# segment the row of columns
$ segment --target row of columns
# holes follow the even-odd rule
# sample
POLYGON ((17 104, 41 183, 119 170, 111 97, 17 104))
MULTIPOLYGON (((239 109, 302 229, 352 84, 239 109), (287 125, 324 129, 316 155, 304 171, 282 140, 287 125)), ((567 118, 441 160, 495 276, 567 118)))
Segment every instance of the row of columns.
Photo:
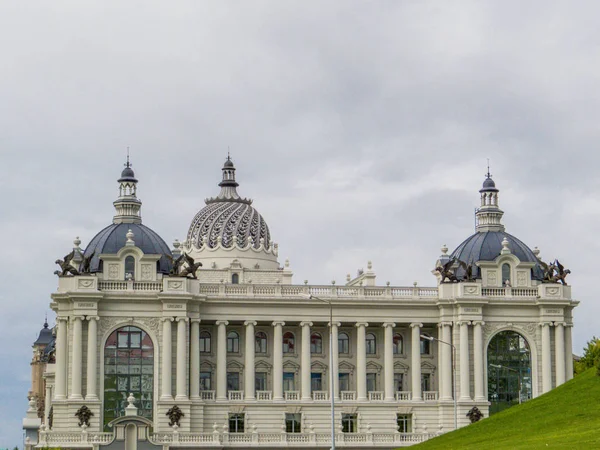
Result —
MULTIPOLYGON (((161 393, 160 400, 167 401, 173 399, 172 388, 172 323, 177 320, 176 351, 176 385, 175 400, 188 400, 187 389, 187 324, 190 318, 184 317, 169 318, 163 318, 162 355, 163 353, 161 380, 162 378, 161 393)), ((199 379, 192 382, 193 378, 199 378, 199 319, 192 320, 190 335, 197 335, 198 339, 191 341, 190 356, 190 362, 193 368, 197 369, 198 377, 191 377, 189 388, 199 390, 199 379), (198 355, 197 358, 191 355, 198 355)))
POLYGON ((545 393, 552 389, 552 359, 551 336, 551 327, 555 330, 554 342, 555 346, 554 350, 555 362, 555 383, 557 387, 572 378, 573 368, 572 358, 565 359, 566 348, 572 349, 572 336, 571 331, 572 327, 563 322, 543 322, 538 325, 541 327, 542 355, 542 393, 545 393))

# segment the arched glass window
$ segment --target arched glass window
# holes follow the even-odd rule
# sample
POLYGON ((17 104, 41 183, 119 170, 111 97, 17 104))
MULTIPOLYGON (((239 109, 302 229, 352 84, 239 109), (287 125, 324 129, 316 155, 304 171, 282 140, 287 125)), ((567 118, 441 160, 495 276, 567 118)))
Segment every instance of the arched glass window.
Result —
POLYGON ((265 332, 260 331, 255 334, 255 352, 258 353, 266 353, 267 351, 267 336, 265 332))
POLYGON ((318 333, 312 333, 311 336, 311 353, 314 354, 321 354, 322 352, 322 338, 320 334, 318 333))
POLYGON ((232 331, 228 333, 227 338, 227 352, 230 353, 239 353, 239 336, 237 332, 233 331, 232 331))
POLYGON ((291 332, 286 332, 283 336, 283 353, 294 353, 295 351, 295 337, 293 333, 291 332))
POLYGON ((503 285, 508 286, 512 285, 511 284, 511 269, 509 264, 505 262, 502 266, 502 279, 503 285))
POLYGON ((138 409, 138 415, 152 420, 153 404, 153 387, 154 355, 152 339, 140 328, 127 326, 116 330, 109 335, 104 348, 104 426, 107 431, 107 424, 116 418, 124 415, 124 408, 128 405, 127 398, 131 392, 136 400, 135 404, 138 409))
POLYGON ((200 344, 199 342, 200 349, 200 353, 211 353, 211 334, 207 331, 201 331, 200 334, 200 344))
POLYGON ((519 394, 523 402, 532 398, 531 354, 529 344, 522 335, 513 331, 501 331, 491 339, 487 349, 488 365, 488 399, 491 403, 490 408, 490 414, 498 412, 508 407, 519 403, 519 394))
POLYGON ((235 274, 232 274, 232 284, 239 284, 239 275, 237 273, 233 273, 235 274))
POLYGON ((396 354, 403 354, 404 350, 403 347, 403 339, 402 335, 398 334, 394 334, 393 339, 393 353, 396 354))
POLYGON ((135 279, 135 258, 132 256, 127 256, 125 259, 125 273, 124 275, 126 280, 131 280, 135 279))
POLYGON ((347 333, 343 332, 338 335, 338 353, 343 354, 348 354, 349 352, 349 337, 347 333))
POLYGON ((374 334, 369 332, 366 336, 366 353, 369 354, 376 354, 376 338, 374 334))

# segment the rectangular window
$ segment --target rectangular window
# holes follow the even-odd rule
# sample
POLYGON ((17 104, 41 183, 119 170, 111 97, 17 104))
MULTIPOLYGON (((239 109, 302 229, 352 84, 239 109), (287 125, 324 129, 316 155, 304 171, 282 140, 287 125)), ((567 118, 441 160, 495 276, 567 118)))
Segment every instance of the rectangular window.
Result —
POLYGON ((286 427, 286 433, 301 433, 301 413, 286 413, 285 417, 286 427))
POLYGON ((367 384, 367 392, 377 391, 376 390, 376 373, 368 373, 366 374, 367 380, 366 378, 367 384))
POLYGON ((420 351, 422 355, 430 355, 431 353, 431 341, 430 341, 426 339, 421 339, 420 344, 420 351))
POLYGON ((411 433, 412 427, 412 414, 397 414, 397 428, 398 432, 403 433, 411 433))
POLYGON ((258 391, 266 391, 267 389, 267 373, 265 372, 256 372, 255 375, 255 390, 258 391))
POLYGON ((118 348, 128 348, 129 346, 128 338, 129 334, 128 332, 118 332, 118 348))
POLYGON ((141 333, 139 332, 130 332, 130 348, 134 348, 138 349, 141 348, 141 333))
POLYGON ((427 391, 431 391, 431 375, 429 374, 422 374, 421 377, 421 388, 423 392, 427 391))
POLYGON ((342 391, 350 391, 350 377, 349 373, 339 373, 339 390, 342 391))
POLYGON ((342 417, 342 432, 345 433, 356 433, 357 431, 357 414, 344 414, 343 412, 342 417))
POLYGON ((203 390, 211 390, 212 383, 211 382, 212 376, 211 372, 200 372, 200 389, 203 390))
POLYGON ((233 413, 229 415, 229 433, 244 433, 245 413, 233 413))
POLYGON ((317 391, 321 391, 322 389, 322 374, 320 373, 311 373, 311 392, 317 391))
POLYGON ((239 373, 237 372, 227 372, 227 390, 230 391, 238 391, 240 386, 239 381, 239 373))
POLYGON ((285 392, 290 391, 294 391, 295 389, 295 376, 294 372, 284 372, 283 375, 283 389, 285 392))
POLYGON ((394 373, 394 389, 397 391, 403 391, 404 385, 404 374, 402 373, 394 373))

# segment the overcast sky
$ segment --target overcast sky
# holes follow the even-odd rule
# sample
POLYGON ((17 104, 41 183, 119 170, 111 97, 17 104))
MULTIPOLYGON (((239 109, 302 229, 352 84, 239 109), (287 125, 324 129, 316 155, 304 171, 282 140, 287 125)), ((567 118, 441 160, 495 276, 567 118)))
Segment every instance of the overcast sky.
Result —
POLYGON ((184 239, 193 216, 217 190, 228 147, 236 164, 240 195, 250 197, 270 226, 272 238, 280 244, 280 261, 289 256, 296 283, 340 283, 372 259, 379 283, 435 285, 431 270, 443 244, 452 249, 473 232, 473 215, 489 157, 507 230, 532 247, 538 246, 545 261, 557 258, 572 271, 573 296, 582 302, 575 313, 574 350, 579 353, 588 338, 600 334, 596 320, 600 307, 594 292, 597 270, 600 183, 598 179, 600 30, 597 25, 600 9, 598 2, 498 1, 395 1, 211 2, 98 1, 0 2, 0 158, 2 274, 0 329, 0 447, 13 447, 21 442, 21 420, 26 410, 30 376, 31 345, 37 336, 56 284, 54 260, 69 252, 76 235, 84 247, 96 232, 111 222, 118 178, 129 146, 139 184, 144 222, 171 244, 174 238, 184 239))

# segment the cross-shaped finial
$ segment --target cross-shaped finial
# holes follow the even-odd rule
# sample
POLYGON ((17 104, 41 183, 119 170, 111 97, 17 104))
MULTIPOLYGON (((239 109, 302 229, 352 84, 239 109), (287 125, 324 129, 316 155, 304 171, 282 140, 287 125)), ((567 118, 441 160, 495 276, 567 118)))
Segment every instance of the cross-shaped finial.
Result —
POLYGON ((490 160, 491 159, 487 158, 487 172, 486 176, 487 178, 491 178, 492 176, 490 172, 490 160))
POLYGON ((127 148, 127 161, 125 165, 128 169, 129 168, 131 167, 129 151, 129 145, 127 148))

